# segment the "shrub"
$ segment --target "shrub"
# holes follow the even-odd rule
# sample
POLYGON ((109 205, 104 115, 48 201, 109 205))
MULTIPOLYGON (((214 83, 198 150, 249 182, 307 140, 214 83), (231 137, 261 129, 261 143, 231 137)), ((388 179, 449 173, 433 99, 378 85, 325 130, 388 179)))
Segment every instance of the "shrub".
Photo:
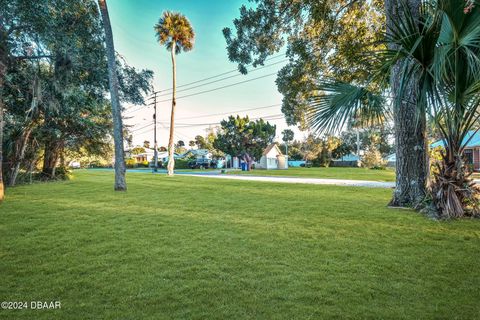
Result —
POLYGON ((70 179, 72 175, 71 174, 72 172, 69 167, 63 166, 59 167, 58 166, 55 170, 55 179, 62 180, 66 180, 70 179))
POLYGON ((126 167, 129 168, 133 168, 137 167, 137 164, 135 159, 131 158, 130 158, 126 160, 126 167))
POLYGON ((148 161, 144 161, 137 164, 138 167, 144 167, 148 168, 150 165, 150 163, 148 161))
POLYGON ((185 159, 175 159, 175 169, 189 169, 188 162, 189 164, 189 161, 185 159))
POLYGON ((373 146, 371 146, 365 153, 361 160, 362 164, 362 166, 368 168, 372 169, 374 168, 378 170, 380 168, 386 168, 387 162, 387 161, 383 159, 381 154, 377 148, 373 146))
MULTIPOLYGON (((185 159, 175 159, 175 164, 174 168, 177 169, 189 169, 190 167, 188 165, 189 161, 185 159)), ((168 165, 168 161, 167 161, 163 164, 163 165, 166 169, 168 165)))
POLYGON ((100 162, 101 161, 93 161, 89 163, 89 167, 92 168, 101 168, 102 166, 100 162))

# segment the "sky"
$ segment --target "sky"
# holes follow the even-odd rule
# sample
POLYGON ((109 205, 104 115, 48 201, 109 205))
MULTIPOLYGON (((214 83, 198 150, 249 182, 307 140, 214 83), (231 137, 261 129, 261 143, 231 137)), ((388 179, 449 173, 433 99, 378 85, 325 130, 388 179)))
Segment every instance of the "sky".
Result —
MULTIPOLYGON (((196 33, 195 45, 192 51, 177 55, 177 98, 175 134, 175 141, 182 140, 187 144, 197 135, 206 135, 207 131, 232 114, 254 118, 262 117, 277 126, 277 140, 281 141, 281 131, 288 127, 281 112, 281 95, 277 90, 275 82, 277 72, 285 63, 285 56, 281 54, 274 55, 265 63, 265 67, 242 75, 237 71, 237 64, 228 60, 225 40, 222 33, 223 27, 233 27, 233 19, 239 16, 239 9, 242 4, 248 4, 248 0, 211 0, 207 1, 191 0, 138 0, 134 1, 118 0, 109 0, 108 6, 113 32, 115 48, 126 60, 128 64, 140 69, 149 69, 154 71, 154 88, 161 91, 157 111, 157 138, 159 146, 166 146, 168 142, 168 133, 171 105, 172 67, 170 52, 157 42, 153 28, 165 10, 176 11, 185 15, 190 21, 196 33), (247 82, 229 87, 198 94, 196 94, 243 81, 247 82), (227 73, 222 76, 191 84, 199 80, 216 76, 223 73, 227 73), (188 97, 182 97, 191 94, 195 95, 188 97), (220 80, 227 77, 232 78, 220 80)), ((142 145, 145 139, 153 143, 153 107, 125 105, 125 124, 131 126, 134 145, 142 145)), ((295 131, 297 139, 304 136, 294 127, 290 127, 295 131)))

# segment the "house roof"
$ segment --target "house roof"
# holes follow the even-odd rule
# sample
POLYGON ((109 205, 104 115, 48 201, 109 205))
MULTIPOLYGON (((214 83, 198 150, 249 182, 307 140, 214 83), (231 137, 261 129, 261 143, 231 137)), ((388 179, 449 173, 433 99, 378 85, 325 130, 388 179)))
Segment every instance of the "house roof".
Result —
POLYGON ((359 160, 359 156, 356 155, 352 153, 347 155, 340 157, 342 158, 336 159, 332 160, 334 161, 357 161, 359 160))
POLYGON ((389 155, 384 159, 390 162, 396 162, 396 154, 394 153, 389 155))
MULTIPOLYGON (((464 146, 468 148, 476 147, 480 146, 480 132, 479 132, 475 130, 472 130, 467 133, 462 142, 462 145, 466 145, 464 146)), ((443 140, 439 140, 434 143, 430 144, 431 148, 442 147, 446 146, 443 140)))
POLYGON ((266 156, 271 150, 275 148, 277 151, 279 155, 283 155, 277 144, 273 143, 271 144, 264 150, 263 155, 266 156))
POLYGON ((191 149, 180 155, 180 156, 184 157, 188 155, 189 154, 191 154, 195 156, 205 156, 209 154, 211 154, 210 150, 206 149, 191 149))

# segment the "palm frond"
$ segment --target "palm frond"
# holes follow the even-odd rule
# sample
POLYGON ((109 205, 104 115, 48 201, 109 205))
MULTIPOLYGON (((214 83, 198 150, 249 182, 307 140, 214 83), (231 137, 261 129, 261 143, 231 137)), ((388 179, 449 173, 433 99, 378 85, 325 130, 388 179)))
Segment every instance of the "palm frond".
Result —
POLYGON ((182 14, 174 12, 165 11, 162 16, 154 27, 158 42, 163 45, 165 45, 168 50, 172 49, 174 42, 175 44, 175 53, 177 54, 183 51, 189 51, 193 49, 195 38, 195 33, 188 19, 182 14))
POLYGON ((310 124, 311 128, 320 133, 324 132, 333 133, 342 130, 349 120, 355 120, 359 122, 365 124, 381 123, 389 115, 388 108, 386 108, 386 101, 384 97, 371 91, 366 88, 346 83, 330 81, 322 82, 318 87, 318 90, 321 94, 311 98, 309 111, 307 115, 307 119, 310 124))

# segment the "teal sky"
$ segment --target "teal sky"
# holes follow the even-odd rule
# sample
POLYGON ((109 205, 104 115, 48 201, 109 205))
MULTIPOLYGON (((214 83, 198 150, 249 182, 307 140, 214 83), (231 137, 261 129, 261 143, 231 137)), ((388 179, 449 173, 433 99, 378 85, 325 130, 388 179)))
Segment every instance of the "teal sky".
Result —
MULTIPOLYGON (((159 100, 167 100, 171 98, 169 89, 172 85, 172 66, 169 52, 157 43, 153 27, 165 10, 182 12, 189 19, 196 33, 195 46, 193 51, 177 55, 177 84, 178 86, 237 69, 237 65, 228 60, 225 40, 221 30, 227 26, 232 26, 232 20, 237 17, 242 3, 248 4, 248 0, 212 0, 208 1, 190 0, 175 1, 145 0, 128 1, 122 0, 109 0, 108 4, 116 51, 123 55, 129 64, 138 68, 148 68, 155 72, 154 84, 155 90, 167 90, 159 100)), ((265 63, 274 65, 252 72, 245 76, 235 72, 207 81, 195 84, 196 86, 225 77, 232 76, 236 77, 188 90, 189 86, 178 88, 176 140, 182 139, 187 142, 199 134, 205 135, 210 123, 217 123, 228 116, 223 113, 229 113, 234 111, 262 107, 262 109, 235 113, 255 118, 281 115, 280 106, 265 108, 266 106, 279 105, 282 98, 276 88, 275 81, 276 75, 269 75, 278 71, 284 63, 285 56, 278 56, 265 63), (263 76, 264 78, 219 90, 184 98, 180 97, 263 76), (192 124, 203 124, 198 126, 189 126, 192 124)), ((132 117, 125 122, 132 126, 134 144, 142 144, 144 140, 153 141, 153 126, 145 127, 152 122, 152 108, 136 106, 128 106, 124 116, 132 117)), ((168 140, 168 131, 171 101, 159 102, 158 115, 158 136, 159 145, 166 145, 168 140)), ((277 137, 287 126, 282 116, 269 121, 277 125, 277 137)))

